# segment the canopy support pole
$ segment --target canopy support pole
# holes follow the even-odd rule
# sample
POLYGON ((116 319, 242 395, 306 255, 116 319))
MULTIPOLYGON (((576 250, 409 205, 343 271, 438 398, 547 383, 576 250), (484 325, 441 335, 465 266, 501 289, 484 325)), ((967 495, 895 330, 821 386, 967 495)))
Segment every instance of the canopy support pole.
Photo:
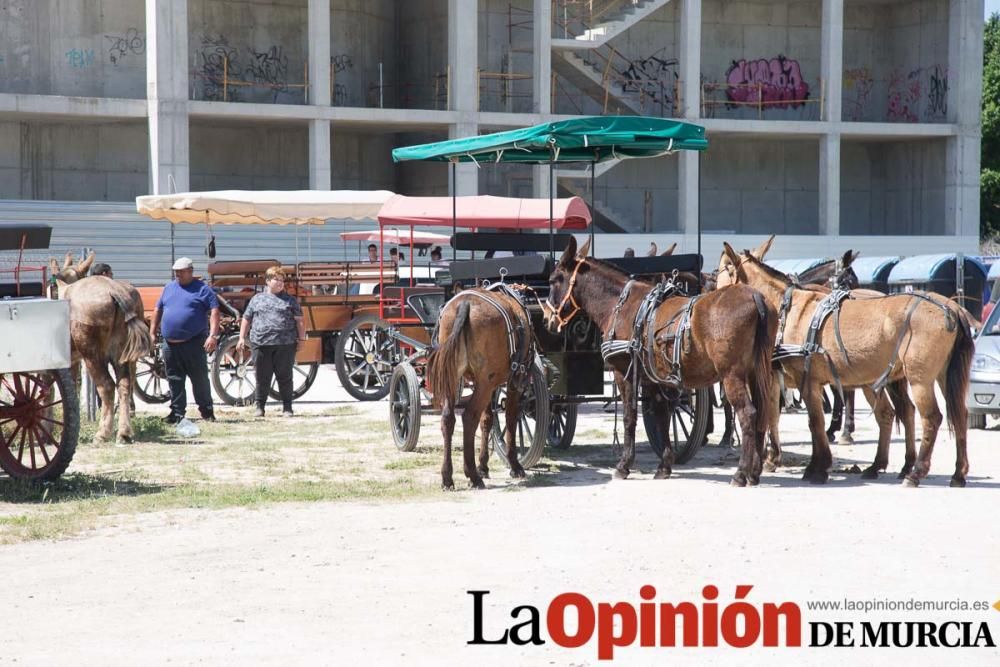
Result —
MULTIPOLYGON (((595 187, 596 179, 596 161, 591 161, 590 186, 590 200, 591 214, 595 211, 596 191, 595 187)), ((590 250, 591 248, 590 257, 596 257, 594 224, 592 220, 590 227, 590 250)))
POLYGON ((554 261, 554 194, 555 190, 554 171, 554 161, 550 159, 549 166, 549 183, 550 187, 549 198, 549 233, 550 259, 554 261))
POLYGON ((698 199, 697 230, 697 254, 702 265, 697 274, 699 294, 703 287, 703 279, 702 274, 704 269, 702 255, 702 190, 701 186, 702 180, 702 168, 703 162, 699 155, 698 164, 698 182, 697 186, 698 190, 698 199))
POLYGON ((453 261, 457 261, 457 250, 455 246, 454 239, 457 229, 457 162, 453 159, 451 162, 452 197, 453 201, 452 212, 452 249, 453 261))

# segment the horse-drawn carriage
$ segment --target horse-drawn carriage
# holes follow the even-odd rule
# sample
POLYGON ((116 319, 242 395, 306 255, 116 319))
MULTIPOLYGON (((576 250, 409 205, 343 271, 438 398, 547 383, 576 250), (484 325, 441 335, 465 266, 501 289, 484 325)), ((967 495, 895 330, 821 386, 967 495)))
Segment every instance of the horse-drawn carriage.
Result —
POLYGON ((0 468, 14 479, 53 480, 63 473, 73 458, 79 435, 79 407, 70 369, 71 353, 68 302, 48 299, 46 292, 49 283, 46 262, 41 259, 37 265, 24 261, 24 251, 48 249, 52 229, 44 225, 0 226, 0 251, 16 251, 16 256, 0 258, 0 355, 0 468))

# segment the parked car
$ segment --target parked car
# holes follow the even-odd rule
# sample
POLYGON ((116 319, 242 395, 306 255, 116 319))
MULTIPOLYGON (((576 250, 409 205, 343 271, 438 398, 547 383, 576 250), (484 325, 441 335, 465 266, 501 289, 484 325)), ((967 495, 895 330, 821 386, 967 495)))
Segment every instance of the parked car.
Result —
POLYGON ((994 308, 984 323, 976 339, 967 402, 970 415, 970 425, 974 428, 985 428, 987 415, 1000 416, 1000 308, 994 308))

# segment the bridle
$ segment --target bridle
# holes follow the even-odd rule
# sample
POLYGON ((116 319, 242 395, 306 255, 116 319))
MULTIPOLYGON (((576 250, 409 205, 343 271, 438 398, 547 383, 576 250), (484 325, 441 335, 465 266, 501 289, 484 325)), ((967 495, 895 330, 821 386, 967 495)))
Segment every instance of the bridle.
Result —
POLYGON ((573 296, 573 292, 579 269, 584 264, 585 260, 579 259, 573 271, 569 281, 566 292, 558 307, 553 306, 551 302, 551 293, 544 304, 552 313, 552 318, 556 321, 557 327, 557 332, 561 332, 566 325, 577 315, 581 308, 573 296), (572 305, 573 309, 568 316, 564 317, 561 315, 562 311, 566 306, 568 301, 572 305))

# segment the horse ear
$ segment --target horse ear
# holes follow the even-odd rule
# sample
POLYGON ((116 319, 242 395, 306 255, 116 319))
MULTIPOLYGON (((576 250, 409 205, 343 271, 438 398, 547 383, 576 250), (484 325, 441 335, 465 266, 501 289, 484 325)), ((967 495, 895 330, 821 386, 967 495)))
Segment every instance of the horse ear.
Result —
POLYGON ((63 263, 62 270, 67 270, 71 268, 73 264, 74 258, 72 251, 67 251, 64 257, 64 261, 63 263))
POLYGON ((762 261, 766 255, 770 250, 775 238, 775 235, 771 235, 768 239, 763 242, 753 251, 751 253, 754 257, 762 261))
POLYGON ((730 265, 723 268, 730 271, 730 273, 734 280, 740 277, 740 273, 739 268, 741 261, 738 254, 727 242, 723 242, 724 249, 723 254, 725 259, 729 261, 730 265))
POLYGON ((849 261, 846 255, 845 257, 845 267, 849 266, 857 259, 860 254, 860 250, 849 251, 850 256, 849 261))
POLYGON ((571 235, 568 243, 559 261, 560 264, 566 266, 570 265, 576 255, 577 249, 577 245, 575 237, 571 235))
POLYGON ((60 268, 56 259, 50 257, 49 262, 50 271, 53 276, 58 276, 60 272, 60 268))
POLYGON ((649 250, 647 252, 647 256, 656 256, 658 249, 657 245, 655 242, 651 242, 649 250))
POLYGON ((91 252, 88 257, 77 265, 76 271, 79 276, 85 276, 94 262, 96 256, 96 252, 91 252))
POLYGON ((577 252, 577 258, 582 259, 586 258, 589 254, 590 248, 590 239, 588 238, 580 248, 577 252))
POLYGON ((660 252, 660 256, 669 256, 673 254, 676 249, 677 245, 677 242, 674 242, 669 248, 661 253, 660 252))

